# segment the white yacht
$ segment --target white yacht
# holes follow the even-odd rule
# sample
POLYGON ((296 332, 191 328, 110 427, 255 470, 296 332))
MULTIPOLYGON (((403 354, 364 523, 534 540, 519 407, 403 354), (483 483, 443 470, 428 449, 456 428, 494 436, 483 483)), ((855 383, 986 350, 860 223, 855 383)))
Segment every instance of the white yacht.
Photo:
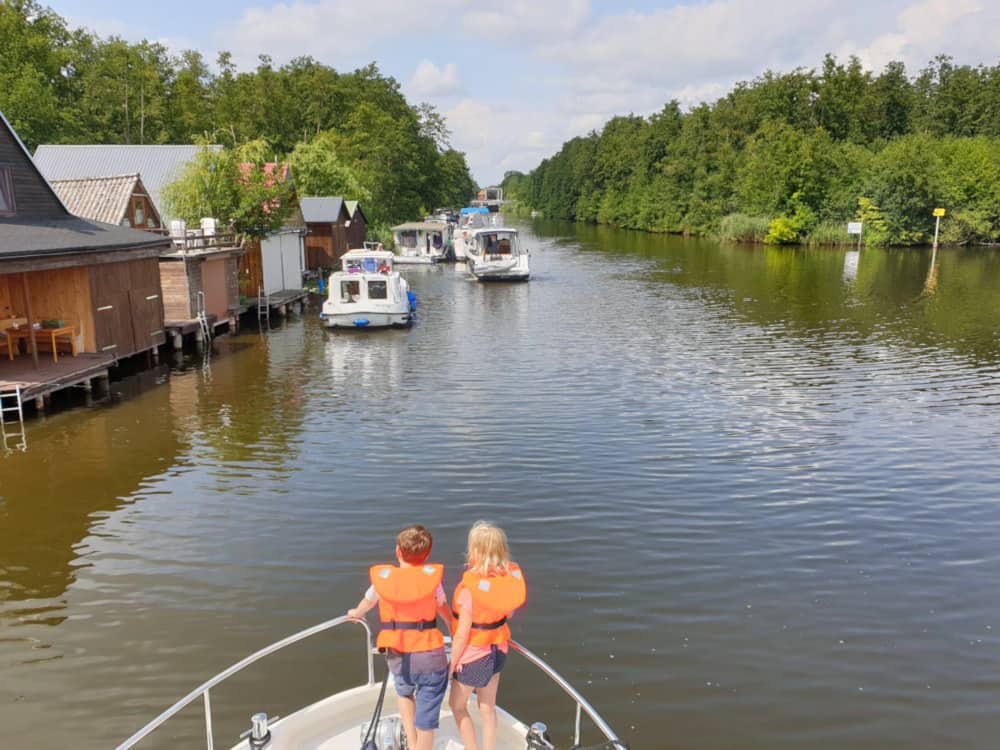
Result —
POLYGON ((529 262, 531 254, 521 246, 517 229, 505 227, 488 227, 479 229, 472 233, 471 242, 466 245, 468 266, 471 273, 480 281, 524 281, 530 278, 529 262))
POLYGON ((401 264, 428 265, 446 260, 451 242, 451 226, 446 222, 432 221, 410 222, 393 227, 396 250, 396 263, 401 264))
MULTIPOLYGON (((283 718, 271 717, 260 711, 265 706, 246 707, 254 712, 249 715, 250 727, 232 747, 238 750, 359 750, 366 735, 374 739, 378 750, 406 750, 406 742, 399 717, 395 710, 395 697, 392 679, 383 684, 375 680, 374 654, 371 630, 365 621, 341 616, 287 637, 252 654, 200 685, 119 745, 117 750, 129 750, 191 704, 203 703, 207 749, 214 750, 214 737, 210 691, 217 686, 263 658, 306 639, 344 624, 364 627, 367 662, 367 681, 292 712, 283 718), (369 727, 378 714, 377 723, 369 734, 369 727), (378 705, 384 707, 380 714, 375 710, 378 705), (384 702, 378 697, 384 689, 384 702)), ((588 750, 628 750, 627 746, 582 695, 542 659, 512 640, 509 651, 527 660, 568 697, 575 710, 573 749, 582 750, 582 716, 587 716, 588 750)), ((539 716, 524 717, 534 722, 529 724, 498 707, 497 750, 556 750, 544 723, 533 720, 558 717, 539 716)), ((439 729, 435 733, 434 750, 464 750, 446 700, 442 707, 439 729)), ((470 701, 469 711, 481 737, 481 721, 475 701, 470 701)), ((335 665, 323 664, 316 667, 327 674, 335 665)), ((281 690, 269 695, 277 701, 281 698, 281 690)))
POLYGON ((401 327, 412 324, 416 307, 416 299, 405 280, 394 268, 395 255, 387 250, 356 249, 342 255, 342 269, 331 274, 328 283, 328 296, 322 307, 320 318, 325 326, 351 328, 401 327))

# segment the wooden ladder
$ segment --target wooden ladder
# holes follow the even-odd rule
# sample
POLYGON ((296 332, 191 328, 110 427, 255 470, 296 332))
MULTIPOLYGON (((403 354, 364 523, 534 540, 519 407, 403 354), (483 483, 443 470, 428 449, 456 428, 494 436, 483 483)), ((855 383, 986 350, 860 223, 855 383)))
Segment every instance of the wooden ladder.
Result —
POLYGON ((23 451, 27 449, 20 386, 15 386, 14 391, 0 391, 0 433, 5 451, 17 449, 23 451))
POLYGON ((269 316, 270 309, 269 300, 269 295, 264 294, 263 286, 259 287, 258 302, 258 320, 262 327, 269 327, 270 323, 269 316))

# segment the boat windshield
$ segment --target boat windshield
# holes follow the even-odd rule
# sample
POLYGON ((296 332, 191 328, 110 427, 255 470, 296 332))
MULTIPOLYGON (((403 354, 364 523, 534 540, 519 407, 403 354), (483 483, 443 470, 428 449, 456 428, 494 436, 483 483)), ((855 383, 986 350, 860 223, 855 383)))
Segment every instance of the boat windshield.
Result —
POLYGON ((397 233, 397 246, 404 248, 416 248, 418 245, 418 234, 417 230, 402 230, 397 233))
POLYGON ((344 258, 343 263, 344 270, 350 273, 389 273, 392 269, 391 262, 387 257, 363 256, 358 257, 344 258))
POLYGON ((515 235, 508 233, 487 233, 479 235, 479 244, 484 254, 491 256, 510 256, 514 254, 515 250, 515 235))

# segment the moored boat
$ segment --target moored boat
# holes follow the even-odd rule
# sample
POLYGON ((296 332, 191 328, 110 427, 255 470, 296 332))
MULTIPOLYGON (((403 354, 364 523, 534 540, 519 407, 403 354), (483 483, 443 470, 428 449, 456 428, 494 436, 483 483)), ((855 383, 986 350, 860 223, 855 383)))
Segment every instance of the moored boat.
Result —
POLYGON ((470 272, 480 281, 524 281, 530 278, 530 253, 521 246, 517 229, 506 227, 489 227, 477 230, 472 235, 472 241, 466 245, 468 254, 467 261, 470 272))
MULTIPOLYGON (((367 660, 367 682, 329 696, 279 719, 258 711, 251 713, 251 727, 232 748, 239 750, 358 750, 367 731, 383 685, 375 681, 374 653, 371 630, 366 622, 342 616, 302 631, 269 645, 219 673, 189 693, 118 746, 118 750, 129 750, 189 705, 203 701, 207 749, 214 747, 210 690, 254 663, 289 646, 347 623, 357 624, 364 628, 367 660)), ((538 669, 575 704, 574 740, 571 748, 581 750, 584 714, 602 738, 587 750, 628 750, 627 746, 583 696, 541 658, 512 640, 509 648, 538 669)), ((544 723, 536 722, 529 725, 498 706, 496 750, 555 750, 544 723)), ((383 712, 372 733, 379 750, 405 750, 405 739, 398 713, 383 712)), ((435 740, 435 748, 463 749, 460 738, 448 709, 443 707, 435 740)), ((387 680, 384 707, 393 705, 393 680, 387 680)), ((469 711, 477 728, 481 732, 481 720, 474 701, 470 701, 469 711)), ((530 719, 554 718, 537 716, 530 719)))
POLYGON ((399 264, 428 265, 446 260, 451 242, 451 227, 447 222, 433 221, 409 222, 393 227, 394 239, 397 252, 395 262, 399 264))
POLYGON ((362 249, 349 251, 342 256, 342 269, 329 276, 328 297, 323 305, 320 317, 325 327, 338 328, 369 328, 400 327, 412 324, 417 302, 406 281, 394 268, 394 255, 390 251, 362 249))

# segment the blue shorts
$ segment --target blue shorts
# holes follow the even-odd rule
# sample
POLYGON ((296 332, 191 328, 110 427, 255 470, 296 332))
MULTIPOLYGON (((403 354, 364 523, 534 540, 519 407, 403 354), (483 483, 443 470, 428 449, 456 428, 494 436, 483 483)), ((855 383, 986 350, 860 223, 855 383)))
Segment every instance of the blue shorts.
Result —
POLYGON ((453 676, 461 684, 475 688, 483 688, 488 684, 494 675, 502 671, 506 660, 506 653, 494 645, 491 649, 491 653, 477 660, 463 665, 461 670, 456 672, 453 676))
POLYGON ((408 674, 405 669, 399 674, 395 674, 394 678, 397 695, 404 698, 415 698, 416 707, 415 720, 415 727, 420 730, 438 730, 440 710, 448 685, 448 672, 446 668, 437 672, 418 674, 408 674))

